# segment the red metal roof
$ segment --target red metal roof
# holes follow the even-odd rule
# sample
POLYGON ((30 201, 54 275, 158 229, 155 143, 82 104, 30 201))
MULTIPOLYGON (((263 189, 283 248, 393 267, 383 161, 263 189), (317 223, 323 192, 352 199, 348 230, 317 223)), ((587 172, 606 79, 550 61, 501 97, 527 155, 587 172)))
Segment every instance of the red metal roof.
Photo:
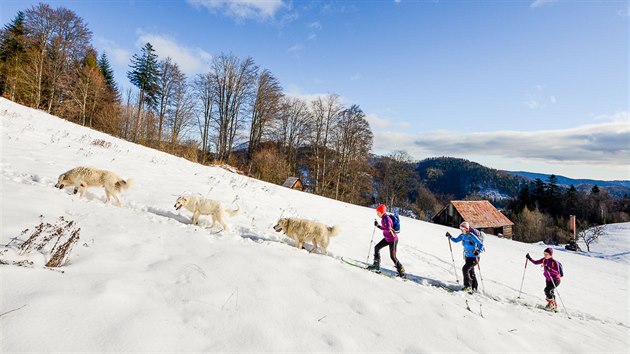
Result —
POLYGON ((515 225, 509 219, 495 208, 489 201, 484 200, 482 201, 453 201, 451 202, 463 219, 469 222, 471 226, 476 228, 499 227, 510 225, 515 225))

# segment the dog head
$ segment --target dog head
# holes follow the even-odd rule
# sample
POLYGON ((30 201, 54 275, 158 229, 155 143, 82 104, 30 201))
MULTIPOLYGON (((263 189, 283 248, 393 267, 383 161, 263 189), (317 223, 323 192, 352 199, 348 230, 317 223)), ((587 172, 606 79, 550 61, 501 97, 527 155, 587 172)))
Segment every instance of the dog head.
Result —
POLYGON ((288 219, 284 218, 281 218, 274 227, 273 227, 276 232, 280 232, 286 229, 288 223, 288 219))
POLYGON ((176 210, 178 210, 183 206, 184 206, 188 205, 189 201, 189 198, 185 196, 180 196, 176 201, 176 202, 174 206, 176 210))
POLYGON ((66 179, 66 174, 62 174, 58 177, 58 181, 56 185, 55 184, 55 188, 62 189, 64 188, 66 184, 70 184, 71 183, 70 181, 66 179))

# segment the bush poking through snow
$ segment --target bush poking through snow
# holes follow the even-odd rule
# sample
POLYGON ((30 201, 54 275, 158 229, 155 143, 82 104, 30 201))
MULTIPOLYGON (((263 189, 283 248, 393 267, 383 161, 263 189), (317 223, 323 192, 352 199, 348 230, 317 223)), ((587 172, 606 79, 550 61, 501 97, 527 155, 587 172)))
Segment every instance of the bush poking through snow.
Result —
MULTIPOLYGON (((47 253, 51 255, 45 266, 48 267, 59 267, 65 264, 74 244, 80 239, 80 228, 77 228, 75 221, 67 220, 62 216, 58 217, 58 223, 52 224, 44 221, 42 215, 40 215, 40 223, 34 229, 28 238, 22 244, 19 248, 19 254, 23 255, 34 251, 47 253), (54 243, 51 248, 52 241, 54 243)), ((30 229, 25 229, 21 235, 26 235, 30 229)))
POLYGON ((99 146, 105 148, 110 148, 112 145, 112 143, 101 139, 94 139, 91 144, 97 146, 99 146))

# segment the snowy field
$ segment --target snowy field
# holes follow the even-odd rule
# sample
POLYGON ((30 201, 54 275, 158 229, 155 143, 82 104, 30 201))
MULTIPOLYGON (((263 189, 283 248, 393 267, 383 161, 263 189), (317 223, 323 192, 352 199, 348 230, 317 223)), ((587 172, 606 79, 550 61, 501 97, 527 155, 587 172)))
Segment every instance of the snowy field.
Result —
MULTIPOLYGON (((555 247, 555 258, 562 262, 566 273, 558 292, 568 312, 549 313, 534 306, 545 304, 543 270, 531 264, 524 270, 526 252, 541 258, 544 244, 525 244, 488 236, 481 263, 484 293, 480 294, 447 291, 436 285, 457 286, 445 232, 458 230, 403 217, 398 255, 410 276, 409 282, 390 278, 341 263, 340 257, 365 262, 373 230, 374 210, 295 191, 241 176, 217 167, 207 167, 139 146, 0 99, 2 227, 0 243, 0 269, 0 352, 468 352, 505 353, 528 352, 628 352, 630 332, 628 293, 630 224, 608 225, 609 234, 591 247, 594 254, 587 256, 555 247), (17 247, 40 221, 39 215, 52 224, 61 216, 76 223, 81 235, 61 273, 44 267, 48 254, 35 251, 19 256, 17 247), (58 175, 81 164, 111 170, 125 179, 132 178, 136 185, 122 194, 123 206, 105 205, 103 188, 90 188, 85 198, 54 188, 58 175), (299 216, 342 227, 339 235, 331 240, 328 256, 296 249, 293 242, 271 229, 280 216, 299 216), (200 226, 190 225, 190 211, 174 209, 175 198, 185 192, 201 194, 241 208, 240 214, 228 219, 229 230, 209 229, 210 218, 202 216, 200 226), (14 265, 19 260, 30 260, 33 264, 14 265), (517 299, 525 271, 522 295, 517 299)), ((458 277, 461 281, 461 244, 453 244, 458 277)), ((387 255, 383 252, 383 268, 394 269, 387 255)))

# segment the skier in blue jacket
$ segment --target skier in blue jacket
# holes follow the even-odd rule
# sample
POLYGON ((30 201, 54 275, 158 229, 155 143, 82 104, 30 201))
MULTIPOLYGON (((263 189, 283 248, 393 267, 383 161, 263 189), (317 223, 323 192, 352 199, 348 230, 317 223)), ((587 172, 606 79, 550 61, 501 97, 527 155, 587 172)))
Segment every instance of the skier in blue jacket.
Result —
POLYGON ((464 250, 465 263, 462 269, 464 282, 464 286, 463 290, 466 291, 477 291, 478 284, 475 273, 474 268, 479 261, 479 255, 482 250, 483 252, 483 244, 479 239, 472 231, 468 222, 465 221, 460 224, 461 235, 453 238, 447 231, 446 236, 453 242, 458 242, 462 241, 464 250))

